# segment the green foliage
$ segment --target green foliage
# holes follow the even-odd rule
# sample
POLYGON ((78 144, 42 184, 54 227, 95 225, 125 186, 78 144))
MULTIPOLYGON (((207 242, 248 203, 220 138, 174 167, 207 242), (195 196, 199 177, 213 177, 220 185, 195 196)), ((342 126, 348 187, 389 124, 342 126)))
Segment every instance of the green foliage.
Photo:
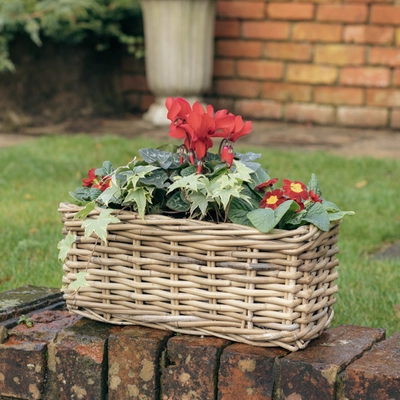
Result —
POLYGON ((86 280, 86 276, 89 274, 86 272, 78 272, 76 275, 76 280, 68 285, 68 288, 71 290, 78 291, 80 287, 85 287, 89 286, 88 282, 86 280))
POLYGON ((19 317, 19 318, 17 322, 19 324, 25 324, 28 328, 32 328, 33 326, 33 322, 30 318, 23 314, 19 317))
MULTIPOLYGON (((221 160, 219 154, 207 153, 202 168, 202 173, 198 172, 196 167, 180 159, 178 154, 160 149, 147 148, 139 150, 142 160, 135 159, 127 165, 118 168, 114 171, 109 161, 104 162, 102 167, 95 170, 95 176, 91 176, 92 185, 99 186, 106 180, 111 183, 103 192, 93 187, 77 188, 75 192, 70 193, 73 200, 78 206, 90 202, 78 216, 84 218, 96 205, 113 209, 125 209, 136 211, 143 219, 146 214, 158 213, 172 215, 181 218, 191 218, 204 219, 214 222, 231 222, 254 227, 266 234, 274 228, 285 229, 294 229, 302 225, 313 224, 323 231, 328 231, 331 223, 352 212, 343 212, 333 203, 318 198, 318 203, 309 196, 301 203, 289 197, 276 208, 260 207, 260 201, 264 195, 259 190, 258 185, 270 180, 268 173, 260 164, 255 162, 261 155, 250 152, 244 154, 236 153, 236 159, 231 167, 221 160), (232 201, 234 205, 230 208, 232 201)), ((307 190, 322 194, 316 177, 313 173, 307 190)), ((273 184, 263 189, 267 192, 273 190, 273 184)), ((84 221, 85 228, 95 223, 84 221)), ((104 225, 103 239, 106 234, 104 225)))
POLYGON ((71 234, 70 230, 65 237, 65 238, 60 241, 57 246, 57 247, 60 251, 59 252, 58 260, 63 263, 68 254, 68 252, 72 245, 76 240, 76 235, 71 234))
POLYGON ((0 0, 0 71, 13 71, 15 67, 9 57, 9 44, 17 33, 26 33, 36 45, 41 46, 43 37, 50 38, 54 41, 72 44, 77 44, 87 40, 94 42, 97 50, 104 50, 108 48, 113 39, 127 46, 128 51, 138 57, 143 57, 143 37, 139 35, 132 35, 126 26, 127 22, 131 22, 140 17, 139 0, 0 0))

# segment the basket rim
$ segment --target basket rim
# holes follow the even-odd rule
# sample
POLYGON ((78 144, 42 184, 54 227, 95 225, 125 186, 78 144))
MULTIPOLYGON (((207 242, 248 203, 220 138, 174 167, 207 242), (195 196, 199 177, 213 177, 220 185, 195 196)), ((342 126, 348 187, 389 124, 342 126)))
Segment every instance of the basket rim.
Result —
MULTIPOLYGON (((223 222, 219 223, 210 221, 206 221, 187 218, 175 218, 160 214, 146 214, 143 219, 137 212, 120 209, 113 209, 112 214, 123 220, 130 218, 140 219, 151 225, 163 222, 173 225, 189 225, 197 228, 203 226, 204 228, 217 226, 222 230, 246 231, 246 234, 261 235, 285 236, 289 231, 291 236, 298 235, 304 235, 317 233, 320 229, 312 224, 303 225, 293 230, 277 229, 275 228, 267 233, 261 232, 255 228, 244 225, 237 224, 229 222, 223 222)), ((68 202, 61 202, 59 205, 58 212, 62 213, 77 212, 85 207, 68 202)), ((88 216, 98 215, 103 210, 112 208, 104 208, 96 206, 94 210, 89 213, 88 216)), ((341 223, 342 219, 331 222, 330 229, 334 226, 341 223)))

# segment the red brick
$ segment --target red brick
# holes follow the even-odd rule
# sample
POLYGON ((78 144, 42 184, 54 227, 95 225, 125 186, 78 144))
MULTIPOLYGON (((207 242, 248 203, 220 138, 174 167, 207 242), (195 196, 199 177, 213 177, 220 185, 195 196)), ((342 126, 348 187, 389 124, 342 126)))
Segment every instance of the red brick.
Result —
POLYGON ((372 347, 372 345, 384 337, 384 331, 380 329, 346 326, 341 326, 324 332, 321 337, 311 342, 309 346, 300 352, 291 353, 279 361, 280 367, 280 392, 283 399, 289 399, 325 400, 338 398, 336 390, 340 387, 340 374, 351 362, 372 347))
POLYGON ((261 19, 265 17, 264 8, 264 4, 260 2, 256 1, 225 1, 221 0, 217 2, 217 15, 220 17, 232 18, 249 19, 261 19))
POLYGON ((384 341, 380 343, 370 352, 365 354, 353 363, 346 369, 344 379, 344 397, 356 400, 372 399, 389 400, 399 398, 400 392, 400 331, 384 341))
POLYGON ((110 330, 110 325, 97 322, 86 319, 82 319, 72 327, 65 330, 58 335, 54 343, 54 348, 52 352, 52 357, 55 361, 53 367, 57 376, 60 396, 60 400, 67 400, 75 398, 100 399, 104 398, 107 391, 107 364, 106 345, 110 330))
POLYGON ((335 119, 335 112, 334 107, 324 105, 301 103, 286 104, 284 119, 289 121, 313 123, 324 125, 334 124, 335 119))
POLYGON ((222 339, 207 337, 202 338, 191 336, 182 335, 171 338, 168 342, 167 346, 166 361, 167 365, 161 370, 161 399, 166 400, 189 399, 215 399, 215 384, 218 372, 219 356, 220 352, 229 342, 222 339))
POLYGON ((359 25, 349 25, 344 27, 344 41, 349 43, 368 44, 389 44, 393 43, 394 39, 394 28, 385 26, 359 25))
POLYGON ((348 65, 361 65, 365 63, 365 49, 363 46, 359 46, 336 44, 327 44, 323 45, 316 45, 314 52, 314 62, 318 64, 348 65))
POLYGON ((301 43, 268 42, 267 42, 264 48, 264 57, 272 59, 290 60, 299 61, 312 61, 312 52, 313 48, 311 44, 301 43))
POLYGON ((213 75, 219 77, 233 77, 235 74, 235 61, 227 59, 215 59, 214 64, 213 75))
POLYGON ((244 21, 242 27, 242 34, 244 38, 255 39, 280 40, 288 39, 290 32, 290 25, 288 22, 268 21, 244 21))
POLYGON ((108 396, 109 400, 118 400, 132 398, 155 399, 159 399, 159 359, 168 339, 173 333, 161 330, 133 326, 114 329, 109 338, 108 353, 108 383, 109 387, 108 396), (129 357, 120 358, 124 354, 129 354, 129 357))
POLYGON ((392 110, 391 114, 390 123, 390 127, 395 129, 399 129, 400 127, 400 109, 395 109, 397 110, 392 110))
POLYGON ((25 324, 20 324, 7 331, 10 338, 16 337, 18 340, 28 342, 28 341, 49 343, 48 342, 52 341, 61 330, 69 327, 75 324, 82 317, 69 313, 68 311, 56 310, 47 310, 43 311, 40 311, 29 316, 29 320, 32 322, 33 326, 29 327, 25 324))
POLYGON ((261 57, 262 51, 262 43, 259 41, 249 41, 223 40, 217 40, 216 56, 233 57, 257 58, 261 57))
POLYGON ((0 344, 0 398, 6 397, 21 399, 41 399, 44 386, 46 371, 46 344, 36 342, 19 342, 14 340, 5 344, 0 344))
POLYGON ((358 23, 367 21, 368 13, 368 6, 363 4, 322 4, 318 6, 316 19, 320 21, 351 22, 356 22, 358 23))
POLYGON ((369 64, 374 65, 379 65, 396 66, 396 67, 400 66, 400 49, 398 48, 376 47, 374 47, 369 50, 369 64))
POLYGON ((342 39, 342 25, 338 24, 325 24, 308 22, 306 23, 297 23, 293 26, 292 37, 294 41, 326 42, 340 42, 342 39))
POLYGON ((223 351, 220 362, 218 385, 218 399, 222 400, 227 399, 238 399, 271 400, 272 398, 274 381, 274 368, 276 359, 285 355, 287 352, 281 349, 275 348, 265 348, 236 343, 228 347, 223 351))
POLYGON ((291 84, 287 83, 275 82, 265 82, 263 85, 262 97, 266 99, 270 99, 282 101, 302 101, 306 102, 311 100, 312 86, 308 85, 291 84))
POLYGON ((282 105, 274 101, 260 100, 238 100, 235 104, 235 113, 244 116, 245 118, 266 119, 282 119, 282 105))
POLYGON ((239 21, 231 20, 217 20, 215 26, 215 37, 218 38, 239 38, 240 34, 240 23, 239 21))
POLYGON ((124 74, 121 81, 122 85, 122 91, 125 92, 133 91, 137 91, 141 92, 142 91, 146 92, 149 91, 145 75, 124 74))
POLYGON ((340 84, 352 86, 380 87, 387 87, 390 83, 390 72, 389 68, 367 67, 346 67, 341 69, 340 74, 340 84))
POLYGON ((272 2, 267 4, 267 17, 271 19, 294 20, 309 20, 313 19, 314 11, 314 5, 310 3, 305 3, 305 4, 289 2, 279 3, 272 2))
POLYGON ((324 86, 320 87, 316 87, 314 90, 314 96, 313 98, 316 103, 328 104, 341 105, 362 105, 364 101, 364 89, 359 88, 339 87, 333 87, 324 86))
POLYGON ((397 25, 399 24, 400 16, 400 6, 396 5, 382 5, 372 4, 370 12, 370 21, 373 23, 388 25, 390 24, 397 25))
POLYGON ((329 66, 325 66, 310 64, 287 64, 286 78, 288 82, 300 83, 317 84, 332 84, 336 81, 338 73, 337 68, 329 66))
POLYGON ((400 107, 400 89, 394 89, 388 88, 386 89, 367 89, 367 105, 382 107, 400 107))
POLYGON ((365 127, 376 128, 383 127, 387 126, 388 120, 388 111, 386 108, 356 107, 344 106, 338 108, 337 117, 337 121, 339 125, 347 126, 360 127, 365 127))
POLYGON ((280 62, 271 61, 255 60, 245 60, 243 61, 237 61, 237 70, 238 76, 246 78, 259 79, 278 80, 282 78, 283 72, 284 64, 280 62))
POLYGON ((395 86, 400 86, 400 68, 396 69, 393 70, 392 84, 395 86))
POLYGON ((256 81, 244 80, 237 80, 217 79, 215 83, 215 95, 224 95, 237 96, 247 98, 256 98, 259 96, 261 89, 260 83, 256 81))

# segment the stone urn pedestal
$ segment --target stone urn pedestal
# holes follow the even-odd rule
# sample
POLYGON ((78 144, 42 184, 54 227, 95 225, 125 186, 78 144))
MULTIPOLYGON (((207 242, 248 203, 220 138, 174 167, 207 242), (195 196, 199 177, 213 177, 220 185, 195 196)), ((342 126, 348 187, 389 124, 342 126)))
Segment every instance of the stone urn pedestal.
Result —
POLYGON ((165 98, 170 97, 184 97, 191 104, 196 101, 202 101, 202 94, 210 88, 212 80, 214 49, 214 30, 216 10, 216 0, 140 0, 143 14, 146 58, 146 77, 149 88, 156 98, 143 118, 155 125, 166 125, 170 123, 166 116, 165 98))

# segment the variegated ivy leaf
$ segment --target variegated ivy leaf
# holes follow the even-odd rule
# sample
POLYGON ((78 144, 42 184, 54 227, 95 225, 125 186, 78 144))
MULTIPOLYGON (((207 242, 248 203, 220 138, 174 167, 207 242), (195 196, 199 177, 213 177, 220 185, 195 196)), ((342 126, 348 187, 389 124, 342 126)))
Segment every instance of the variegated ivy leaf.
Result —
POLYGON ((101 194, 98 198, 98 202, 102 203, 107 206, 111 203, 115 203, 120 204, 121 202, 120 198, 122 194, 122 192, 120 188, 114 184, 112 180, 112 185, 109 187, 103 192, 101 194))
POLYGON ((134 204, 136 205, 138 214, 143 218, 144 218, 146 207, 147 202, 151 203, 151 195, 148 189, 144 187, 138 187, 129 190, 123 204, 126 205, 134 204))
POLYGON ((253 161, 261 157, 261 153, 257 154, 252 152, 249 152, 244 154, 236 153, 235 154, 235 158, 239 158, 240 162, 242 163, 252 170, 255 171, 260 168, 260 164, 253 161))
POLYGON ((234 161, 234 165, 236 168, 236 174, 238 174, 238 176, 242 181, 249 182, 251 181, 251 175, 254 171, 245 165, 241 162, 237 161, 234 161))
POLYGON ((204 175, 200 174, 194 174, 189 176, 181 177, 176 177, 175 182, 170 185, 168 189, 168 193, 169 193, 176 189, 181 188, 191 192, 196 192, 208 186, 208 179, 204 175))
POLYGON ((86 219, 86 218, 90 212, 91 212, 95 209, 96 205, 94 201, 92 201, 89 203, 74 216, 74 220, 80 219, 82 220, 86 219))
POLYGON ((204 194, 200 192, 193 192, 188 196, 191 203, 191 206, 190 210, 191 214, 193 214, 197 208, 201 211, 202 216, 203 216, 207 213, 207 209, 209 201, 209 198, 204 194))
POLYGON ((65 238, 60 241, 57 246, 57 247, 60 251, 59 250, 58 260, 63 263, 65 260, 72 245, 76 240, 76 235, 71 234, 70 230, 68 233, 65 238))
POLYGON ((142 178, 149 174, 150 174, 155 170, 159 169, 159 167, 151 165, 138 165, 133 168, 133 170, 134 174, 138 176, 140 178, 142 178))
POLYGON ((102 210, 97 219, 87 219, 82 222, 82 226, 85 230, 84 237, 87 238, 93 233, 94 233, 101 239, 105 242, 107 242, 107 228, 110 223, 117 223, 121 220, 109 214, 111 214, 113 210, 109 209, 102 210))
POLYGON ((90 286, 86 280, 86 276, 89 274, 86 272, 78 272, 76 275, 76 280, 68 285, 70 290, 74 290, 76 292, 80 289, 78 288, 90 286))
POLYGON ((247 196, 242 196, 240 192, 241 192, 240 188, 238 187, 230 187, 232 188, 228 188, 217 190, 213 193, 213 198, 218 199, 219 199, 222 204, 224 209, 226 209, 232 197, 242 198, 247 201, 247 196))

